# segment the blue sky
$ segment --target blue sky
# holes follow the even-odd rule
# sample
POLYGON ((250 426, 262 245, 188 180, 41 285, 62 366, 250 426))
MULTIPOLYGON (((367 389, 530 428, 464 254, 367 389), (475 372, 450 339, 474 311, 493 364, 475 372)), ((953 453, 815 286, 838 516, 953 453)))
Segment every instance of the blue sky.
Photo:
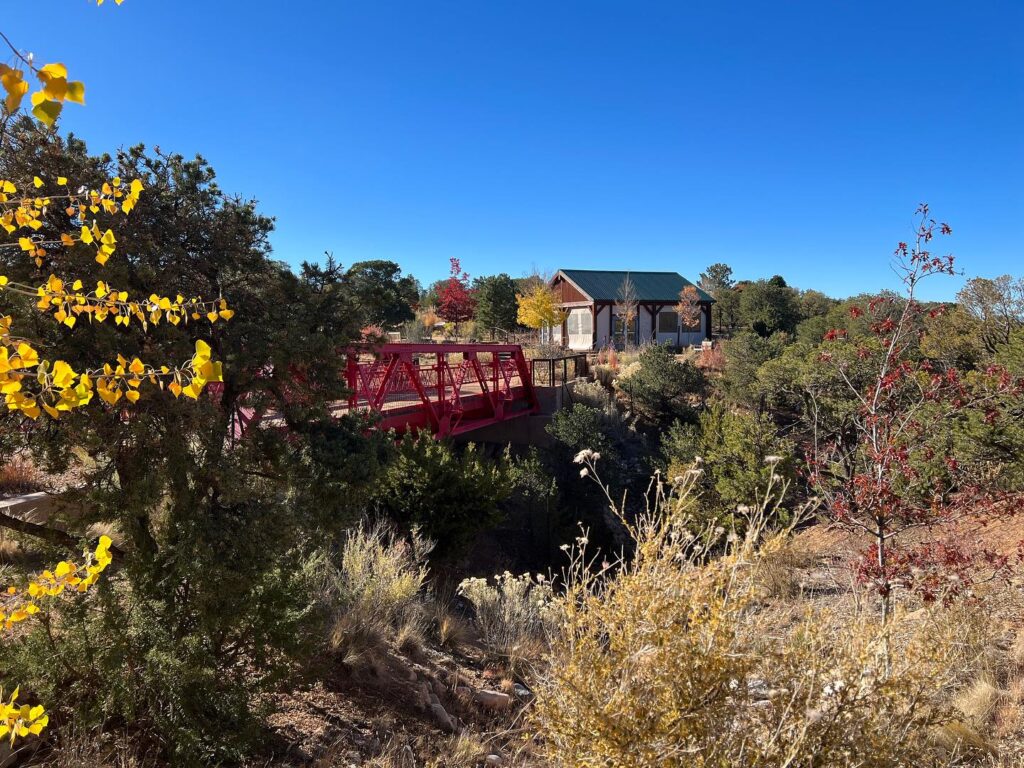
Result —
MULTIPOLYGON (((842 296, 894 284, 887 260, 896 241, 908 237, 915 205, 924 200, 955 229, 947 245, 968 275, 1024 274, 1019 228, 1024 216, 1024 7, 1019 0, 720 2, 394 1, 130 0, 97 8, 86 0, 37 0, 5 8, 3 31, 44 61, 60 60, 87 85, 87 107, 68 106, 63 123, 100 152, 139 141, 211 160, 226 190, 258 199, 263 211, 276 217, 275 255, 294 264, 332 252, 345 263, 372 258, 393 259, 426 283, 446 274, 448 257, 457 256, 472 275, 563 268, 675 269, 693 278, 710 262, 727 261, 740 279, 782 274, 793 284, 842 296)), ((950 298, 960 281, 946 279, 928 288, 929 298, 950 298)))

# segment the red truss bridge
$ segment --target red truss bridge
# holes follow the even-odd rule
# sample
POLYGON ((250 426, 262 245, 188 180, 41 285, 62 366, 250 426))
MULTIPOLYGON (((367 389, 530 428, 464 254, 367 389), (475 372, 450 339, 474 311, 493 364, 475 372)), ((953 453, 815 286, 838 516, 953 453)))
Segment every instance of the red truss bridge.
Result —
MULTIPOLYGON (((331 408, 332 414, 339 417, 349 413, 368 412, 376 416, 378 428, 400 432, 425 430, 441 438, 457 435, 511 419, 539 412, 540 408, 530 366, 518 344, 421 344, 393 343, 378 345, 359 345, 348 349, 343 374, 350 394, 347 400, 334 403, 331 408)), ((230 432, 233 440, 239 440, 252 428, 260 424, 282 426, 274 413, 260 413, 251 408, 241 407, 232 414, 230 432)), ((218 390, 220 385, 210 385, 211 392, 218 390)))
POLYGON ((427 430, 442 438, 467 432, 510 419, 538 412, 539 402, 533 385, 530 368, 520 346, 515 344, 415 344, 395 343, 354 349, 347 355, 346 382, 351 394, 347 402, 333 409, 339 413, 370 411, 379 417, 379 428, 404 432, 408 430, 427 430))

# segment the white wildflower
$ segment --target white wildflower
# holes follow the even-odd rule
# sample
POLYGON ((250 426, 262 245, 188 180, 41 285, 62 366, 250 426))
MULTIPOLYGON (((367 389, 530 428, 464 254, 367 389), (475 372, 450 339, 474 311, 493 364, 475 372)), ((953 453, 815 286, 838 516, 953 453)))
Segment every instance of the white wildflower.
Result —
POLYGON ((765 464, 772 465, 776 464, 782 461, 782 457, 777 455, 769 455, 765 457, 764 462, 765 464))

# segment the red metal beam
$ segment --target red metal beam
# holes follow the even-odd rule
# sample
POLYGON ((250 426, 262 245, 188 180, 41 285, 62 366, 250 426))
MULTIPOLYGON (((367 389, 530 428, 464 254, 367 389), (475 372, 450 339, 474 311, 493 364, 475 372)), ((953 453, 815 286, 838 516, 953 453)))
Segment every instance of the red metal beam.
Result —
MULTIPOLYGON (((345 367, 340 373, 350 390, 347 399, 332 406, 333 413, 368 411, 377 415, 379 428, 399 431, 426 430, 441 438, 538 412, 539 406, 528 363, 519 344, 384 344, 355 346, 348 349, 345 367), (463 359, 453 367, 450 355, 461 355, 463 359), (423 360, 433 356, 432 364, 423 360)), ((251 427, 259 423, 263 415, 250 412, 236 414, 232 426, 233 437, 239 438, 251 427)))

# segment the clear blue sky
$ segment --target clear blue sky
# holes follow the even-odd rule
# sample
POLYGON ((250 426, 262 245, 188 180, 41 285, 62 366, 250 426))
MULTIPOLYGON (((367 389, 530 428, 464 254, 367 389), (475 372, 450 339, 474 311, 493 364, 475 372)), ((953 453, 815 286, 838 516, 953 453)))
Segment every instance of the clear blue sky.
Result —
MULTIPOLYGON (((3 31, 43 61, 60 60, 87 85, 87 108, 68 106, 63 124, 100 152, 139 141, 211 160, 225 189, 259 199, 263 211, 276 217, 275 256, 294 264, 333 251, 344 263, 373 258, 393 259, 426 283, 444 275, 452 255, 473 275, 565 268, 673 269, 693 278, 710 262, 727 261, 740 279, 783 274, 791 284, 845 295, 893 284, 887 260, 895 241, 908 236, 913 208, 924 199, 955 228, 949 245, 968 274, 1024 273, 1020 228, 1024 218, 1024 4, 1021 0, 696 2, 504 1, 130 0, 97 8, 86 0, 35 0, 5 8, 3 31)), ((932 286, 932 297, 952 297, 958 280, 932 286)))

